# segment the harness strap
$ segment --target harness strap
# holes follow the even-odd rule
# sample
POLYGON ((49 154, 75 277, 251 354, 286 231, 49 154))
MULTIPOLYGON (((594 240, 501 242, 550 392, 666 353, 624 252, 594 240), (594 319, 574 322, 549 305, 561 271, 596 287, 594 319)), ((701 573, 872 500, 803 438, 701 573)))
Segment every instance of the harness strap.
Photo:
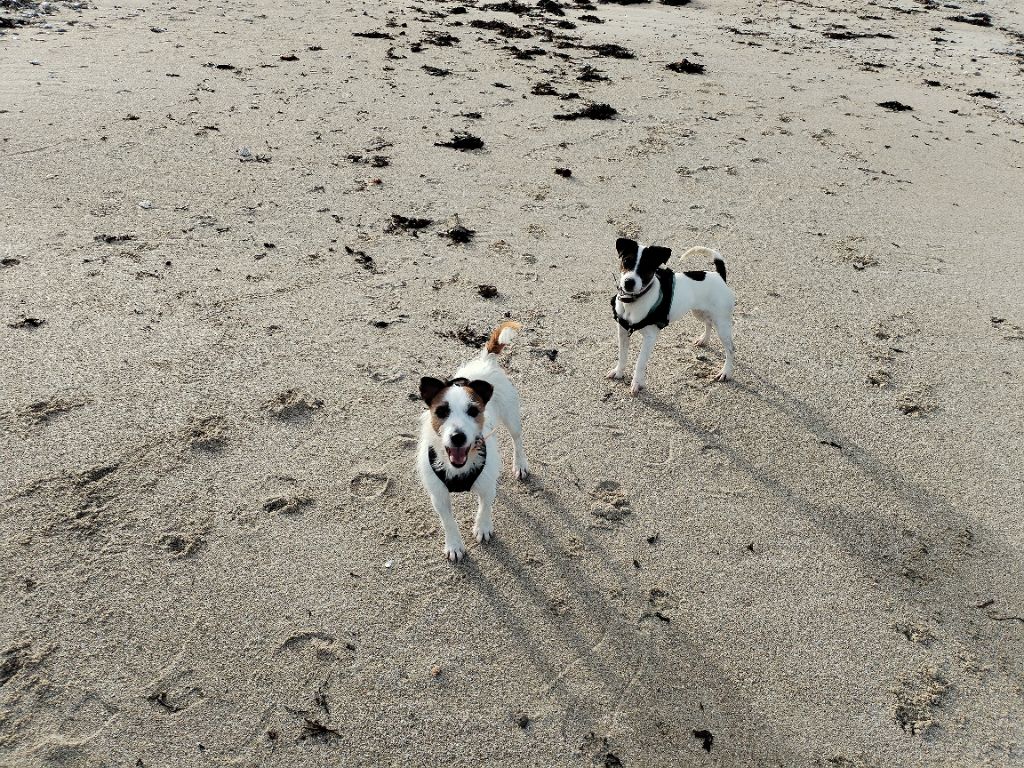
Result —
POLYGON ((617 294, 611 300, 612 314, 618 324, 630 334, 636 331, 651 325, 655 325, 660 329, 664 329, 669 323, 669 314, 673 294, 675 273, 670 268, 659 268, 656 274, 660 289, 659 299, 644 318, 636 323, 629 323, 617 312, 616 305, 617 294))
POLYGON ((450 493, 469 492, 485 467, 487 456, 485 443, 481 442, 480 447, 480 455, 482 459, 478 467, 464 474, 449 476, 445 470, 438 467, 438 457, 432 446, 428 451, 428 458, 432 470, 437 477, 446 487, 450 493))

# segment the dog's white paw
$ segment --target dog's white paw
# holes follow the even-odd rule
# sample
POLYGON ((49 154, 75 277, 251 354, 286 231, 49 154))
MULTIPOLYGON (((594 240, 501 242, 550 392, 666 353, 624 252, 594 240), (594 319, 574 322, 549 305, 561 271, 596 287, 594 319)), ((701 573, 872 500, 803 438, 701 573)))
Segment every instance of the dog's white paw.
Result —
POLYGON ((464 543, 461 540, 456 542, 446 542, 444 549, 445 556, 450 562, 455 563, 459 562, 466 557, 466 551, 464 543))
POLYGON ((517 480, 524 481, 529 477, 529 466, 525 460, 521 462, 514 462, 513 467, 513 475, 517 480))
POLYGON ((612 380, 622 380, 624 377, 624 373, 617 368, 614 368, 606 374, 606 378, 612 380))
POLYGON ((477 522, 473 528, 473 533, 476 540, 479 543, 489 542, 494 534, 494 530, 493 521, 489 521, 485 522, 477 522))
POLYGON ((695 337, 692 341, 692 345, 699 347, 704 347, 708 345, 709 341, 705 336, 695 337))
POLYGON ((631 395, 635 397, 640 395, 644 391, 646 390, 646 385, 643 383, 639 383, 634 381, 630 387, 630 391, 631 395))
POLYGON ((715 377, 714 381, 719 382, 727 382, 732 380, 732 376, 728 373, 723 370, 715 377))

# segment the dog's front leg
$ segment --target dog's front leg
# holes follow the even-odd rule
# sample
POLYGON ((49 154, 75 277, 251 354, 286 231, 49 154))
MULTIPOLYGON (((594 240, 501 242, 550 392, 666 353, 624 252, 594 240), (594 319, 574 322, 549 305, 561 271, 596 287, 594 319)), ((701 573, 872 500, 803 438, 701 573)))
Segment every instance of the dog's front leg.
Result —
POLYGON ((630 335, 628 331, 620 325, 617 325, 618 331, 618 365, 607 374, 607 378, 615 380, 619 380, 623 379, 628 362, 628 355, 630 335))
POLYGON ((646 387, 646 368, 660 330, 654 325, 645 327, 641 330, 642 338, 641 346, 634 370, 630 391, 633 396, 640 394, 646 387))
POLYGON ((457 522, 452 513, 451 500, 450 494, 446 492, 441 495, 431 494, 431 501, 441 520, 445 538, 444 551, 446 558, 452 562, 458 562, 466 556, 466 549, 457 522))
POLYGON ((479 502, 478 511, 473 529, 474 535, 477 541, 481 543, 489 541, 493 537, 494 527, 492 513, 493 504, 495 497, 495 492, 484 492, 479 494, 479 502))

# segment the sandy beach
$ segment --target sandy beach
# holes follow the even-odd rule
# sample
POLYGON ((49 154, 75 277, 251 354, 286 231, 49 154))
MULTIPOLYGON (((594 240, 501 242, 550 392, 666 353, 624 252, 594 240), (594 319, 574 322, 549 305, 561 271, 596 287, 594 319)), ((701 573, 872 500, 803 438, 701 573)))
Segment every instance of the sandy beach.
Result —
MULTIPOLYGON (((0 29, 0 765, 7 767, 348 766, 820 767, 1021 766, 1024 755, 1024 7, 1007 0, 633 3, 340 1, 23 4, 0 1, 0 29), (497 537, 454 566, 443 558, 440 524, 414 473, 421 376, 449 376, 505 318, 525 327, 502 357, 522 397, 530 481, 512 480, 508 439, 495 510, 497 537), (603 376, 615 362, 615 238, 624 235, 682 251, 703 244, 723 253, 736 296, 736 381, 715 384, 723 348, 691 346, 701 324, 688 318, 661 333, 641 397, 603 376)), ((455 507, 467 541, 475 504, 462 494, 455 507)))

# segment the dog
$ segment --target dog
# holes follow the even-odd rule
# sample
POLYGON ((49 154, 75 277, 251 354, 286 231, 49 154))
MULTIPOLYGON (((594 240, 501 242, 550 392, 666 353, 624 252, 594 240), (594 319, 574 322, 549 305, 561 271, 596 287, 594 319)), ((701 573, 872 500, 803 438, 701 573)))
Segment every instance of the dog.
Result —
POLYGON ((724 345, 725 363, 715 380, 725 382, 733 378, 735 352, 732 331, 732 315, 735 303, 734 293, 726 282, 726 264, 717 251, 701 246, 690 248, 681 256, 702 255, 713 258, 714 271, 687 271, 677 274, 665 266, 671 255, 671 248, 651 245, 645 246, 632 239, 618 238, 615 245, 620 261, 620 274, 617 284, 617 291, 611 302, 613 315, 618 325, 618 364, 607 375, 608 379, 620 380, 624 378, 628 360, 630 336, 635 331, 641 332, 642 340, 630 387, 631 395, 639 395, 646 387, 646 369, 660 330, 690 311, 705 324, 704 333, 693 340, 695 345, 704 346, 710 342, 712 325, 724 345))
POLYGON ((497 422, 504 424, 514 442, 513 471, 516 479, 525 480, 530 472, 523 445, 519 394, 499 365, 497 356, 522 327, 517 322, 503 322, 493 330, 480 356, 459 368, 452 379, 422 378, 419 387, 420 396, 429 409, 423 413, 417 463, 419 476, 442 523, 445 538, 444 555, 450 562, 458 562, 466 556, 466 548, 452 510, 451 493, 471 492, 479 498, 473 533, 478 543, 489 541, 494 533, 492 507, 496 495, 501 463, 495 431, 497 422))

